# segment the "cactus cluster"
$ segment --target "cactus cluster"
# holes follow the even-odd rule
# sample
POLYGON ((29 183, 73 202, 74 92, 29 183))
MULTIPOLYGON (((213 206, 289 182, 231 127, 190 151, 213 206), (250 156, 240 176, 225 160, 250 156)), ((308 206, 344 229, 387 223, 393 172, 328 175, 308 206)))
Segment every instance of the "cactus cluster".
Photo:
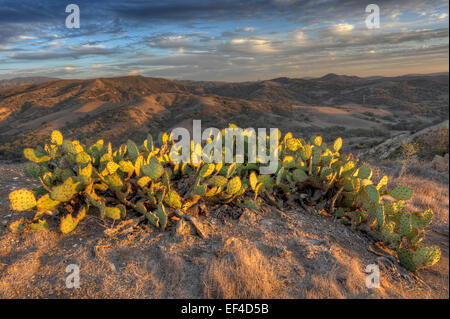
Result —
MULTIPOLYGON (((65 234, 71 232, 93 207, 102 217, 117 220, 126 218, 127 210, 133 210, 145 216, 149 223, 162 230, 166 228, 176 210, 187 210, 201 201, 227 203, 256 210, 264 200, 273 201, 277 195, 286 199, 308 187, 319 192, 319 199, 332 215, 355 228, 362 223, 367 223, 391 249, 396 249, 400 262, 411 271, 436 264, 441 254, 439 247, 422 245, 424 229, 432 223, 433 212, 429 210, 422 212, 409 212, 404 209, 405 202, 412 197, 413 191, 404 185, 389 189, 387 175, 375 184, 372 180, 372 169, 368 164, 359 165, 359 160, 350 155, 340 153, 343 141, 338 137, 332 145, 327 145, 320 136, 313 136, 308 142, 289 133, 284 136, 278 133, 278 168, 274 174, 260 175, 259 170, 262 162, 207 163, 203 160, 187 163, 171 161, 171 150, 176 144, 167 133, 161 133, 156 144, 150 134, 140 146, 130 140, 114 151, 112 145, 101 140, 90 146, 83 145, 78 141, 65 140, 59 131, 52 131, 50 143, 41 148, 23 150, 25 157, 34 164, 27 165, 26 174, 40 181, 41 186, 33 190, 16 190, 9 194, 12 209, 18 211, 34 210, 36 214, 32 220, 20 220, 11 225, 10 230, 17 232, 27 229, 48 229, 44 216, 60 213, 60 231, 65 234), (192 181, 189 189, 180 193, 176 186, 178 181, 187 178, 192 181)), ((195 145, 191 142, 193 156, 203 150, 201 145, 195 145)), ((248 132, 243 131, 247 153, 248 132)))

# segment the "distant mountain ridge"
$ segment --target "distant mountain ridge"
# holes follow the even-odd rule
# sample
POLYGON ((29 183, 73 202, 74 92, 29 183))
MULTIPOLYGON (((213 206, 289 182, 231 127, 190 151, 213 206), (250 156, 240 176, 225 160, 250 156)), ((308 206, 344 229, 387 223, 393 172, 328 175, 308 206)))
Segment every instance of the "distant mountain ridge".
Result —
POLYGON ((42 77, 36 76, 38 77, 22 77, 14 78, 10 79, 0 80, 0 90, 4 89, 8 89, 16 87, 23 85, 29 85, 42 83, 54 80, 60 80, 57 78, 46 77, 42 77))

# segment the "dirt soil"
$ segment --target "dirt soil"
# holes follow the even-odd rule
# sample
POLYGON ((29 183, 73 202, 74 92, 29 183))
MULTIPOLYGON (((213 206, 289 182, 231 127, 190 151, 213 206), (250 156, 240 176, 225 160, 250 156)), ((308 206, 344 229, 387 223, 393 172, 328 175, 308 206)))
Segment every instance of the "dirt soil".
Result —
POLYGON ((206 237, 202 239, 191 224, 186 222, 162 232, 142 222, 133 226, 132 221, 138 221, 138 214, 133 212, 120 224, 102 220, 93 212, 69 235, 61 235, 55 219, 49 219, 50 231, 30 231, 20 234, 10 233, 7 226, 22 216, 9 209, 8 194, 13 189, 30 187, 30 181, 22 174, 20 166, 3 164, 0 168, 0 298, 449 298, 448 227, 433 227, 428 233, 428 242, 440 245, 443 255, 441 261, 429 269, 421 270, 419 280, 402 268, 388 251, 376 245, 371 236, 361 230, 355 232, 332 218, 318 213, 314 207, 299 208, 285 204, 281 210, 271 206, 264 206, 259 212, 225 206, 201 208, 195 215, 206 237), (366 267, 371 264, 380 265, 380 288, 366 288, 366 267), (80 288, 66 288, 66 278, 72 272, 66 272, 66 266, 76 264, 80 270, 80 288))

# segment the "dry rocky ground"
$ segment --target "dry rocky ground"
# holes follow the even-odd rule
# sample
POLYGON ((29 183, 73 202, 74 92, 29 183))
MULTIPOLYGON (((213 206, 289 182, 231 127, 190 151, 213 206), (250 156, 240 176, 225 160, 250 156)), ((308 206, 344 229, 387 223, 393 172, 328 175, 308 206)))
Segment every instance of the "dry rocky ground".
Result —
MULTIPOLYGON (((163 233, 143 223, 132 225, 129 221, 115 226, 109 221, 103 221, 94 214, 88 216, 72 234, 64 236, 59 233, 55 220, 50 219, 50 231, 30 231, 17 235, 9 232, 7 225, 21 216, 9 209, 8 194, 13 189, 29 187, 31 182, 21 172, 21 165, 0 164, 0 298, 448 298, 449 269, 448 256, 448 174, 430 173, 431 168, 413 168, 405 170, 401 176, 396 176, 398 169, 387 163, 374 171, 376 175, 386 170, 394 183, 405 183, 415 188, 417 197, 410 205, 415 209, 434 208, 435 220, 427 235, 427 243, 439 244, 443 254, 440 262, 429 269, 421 270, 419 280, 403 269, 387 250, 375 244, 371 236, 361 230, 355 232, 328 216, 320 215, 312 206, 305 209, 284 205, 282 209, 265 205, 259 212, 226 207, 205 207, 199 210, 197 218, 203 228, 205 238, 200 238, 190 223, 178 228, 172 227, 163 233), (366 267, 370 264, 379 264, 381 271, 381 287, 377 289, 366 289, 366 267), (80 288, 66 289, 66 266, 76 264, 80 269, 80 288)), ((129 217, 138 218, 130 212, 129 217)))

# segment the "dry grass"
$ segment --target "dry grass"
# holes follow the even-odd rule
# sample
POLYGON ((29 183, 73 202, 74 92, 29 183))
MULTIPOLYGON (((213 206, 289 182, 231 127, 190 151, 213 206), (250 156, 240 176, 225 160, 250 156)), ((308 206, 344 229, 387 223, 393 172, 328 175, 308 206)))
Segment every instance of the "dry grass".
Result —
POLYGON ((440 225, 446 225, 448 228, 449 216, 449 192, 448 185, 445 185, 432 180, 429 180, 409 174, 399 178, 394 181, 395 184, 401 184, 406 185, 414 189, 414 196, 408 203, 407 209, 408 208, 414 211, 422 211, 430 208, 433 210, 434 214, 433 224, 440 225))
POLYGON ((244 299, 271 298, 281 298, 283 297, 281 284, 275 273, 271 264, 259 250, 254 247, 235 241, 229 254, 221 259, 213 259, 205 273, 204 280, 204 296, 207 298, 218 298, 235 299, 240 298, 244 299))

